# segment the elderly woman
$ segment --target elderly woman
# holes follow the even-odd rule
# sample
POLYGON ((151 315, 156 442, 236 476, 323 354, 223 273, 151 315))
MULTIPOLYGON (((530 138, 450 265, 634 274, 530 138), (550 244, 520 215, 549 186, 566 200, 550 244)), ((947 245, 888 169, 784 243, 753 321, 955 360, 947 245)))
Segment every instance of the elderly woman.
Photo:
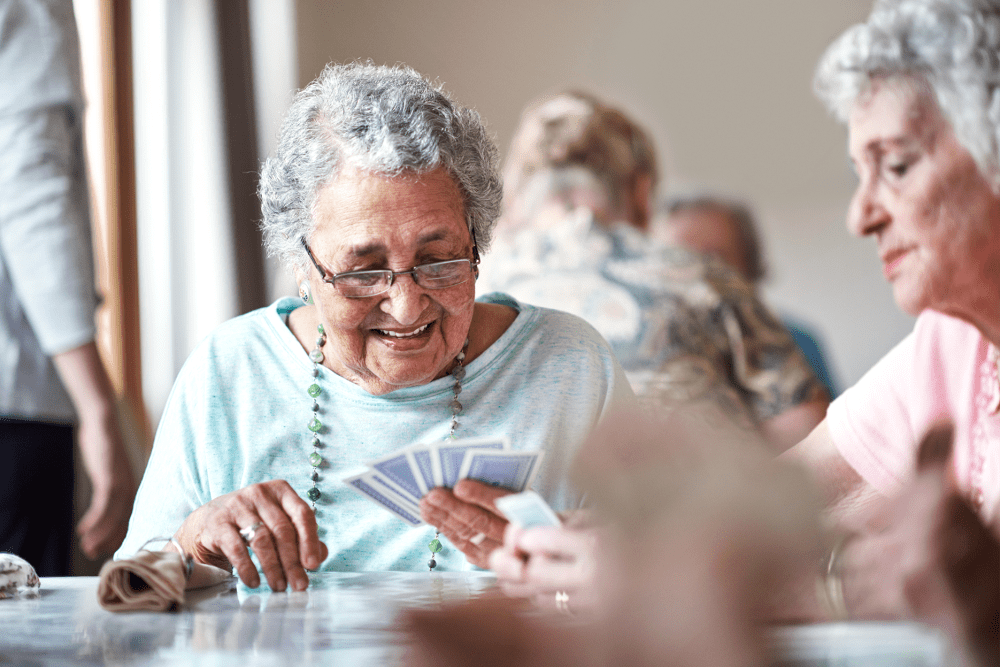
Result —
POLYGON ((413 443, 435 443, 449 437, 507 436, 515 449, 543 449, 547 456, 534 486, 557 507, 570 508, 577 503, 563 476, 568 459, 609 406, 635 400, 608 346, 592 328, 572 316, 523 305, 501 294, 475 302, 479 254, 490 242, 501 199, 496 150, 476 113, 460 106, 412 70, 356 64, 330 67, 294 98, 275 153, 263 167, 260 189, 268 250, 281 256, 299 279, 301 299, 287 298, 222 325, 193 352, 179 375, 163 417, 121 554, 132 554, 149 538, 172 533, 181 547, 199 561, 235 569, 246 584, 257 587, 260 577, 247 549, 251 548, 271 588, 302 590, 309 584, 305 570, 415 570, 427 568, 429 555, 441 570, 484 565, 488 554, 501 542, 505 524, 491 502, 501 491, 466 479, 452 491, 438 487, 422 499, 422 517, 448 539, 439 553, 434 528, 412 528, 339 481, 365 463, 413 443))
POLYGON ((995 543, 1000 530, 1000 386, 997 363, 1000 340, 1000 88, 1000 3, 996 0, 894 0, 877 2, 867 22, 849 29, 823 55, 814 84, 820 97, 849 127, 849 155, 860 179, 847 216, 851 233, 872 237, 899 307, 918 317, 914 331, 831 406, 825 421, 788 455, 815 470, 835 516, 844 527, 861 532, 839 553, 843 599, 851 616, 956 616, 986 618, 997 651, 1000 586, 1000 558, 995 543), (935 484, 917 472, 929 456, 917 449, 919 438, 941 419, 954 423, 954 448, 935 484), (878 511, 877 530, 872 528, 872 508, 901 495, 894 512, 878 511))
MULTIPOLYGON (((790 613, 797 616, 851 618, 918 617, 940 625, 976 644, 998 664, 1000 647, 1000 381, 997 376, 1000 340, 1000 67, 1000 3, 996 0, 885 0, 877 3, 867 23, 853 27, 832 45, 820 64, 815 85, 820 95, 849 125, 849 151, 860 180, 847 219, 853 233, 873 237, 899 306, 918 317, 914 331, 829 408, 827 419, 785 456, 813 470, 839 528, 854 536, 839 544, 825 562, 825 585, 817 588, 807 581, 805 595, 790 613), (931 428, 943 419, 954 423, 953 444, 950 429, 931 428)), ((550 560, 548 554, 577 551, 573 533, 537 530, 511 536, 505 551, 495 553, 494 562, 511 589, 537 590, 562 581, 551 570, 574 559, 550 560)))

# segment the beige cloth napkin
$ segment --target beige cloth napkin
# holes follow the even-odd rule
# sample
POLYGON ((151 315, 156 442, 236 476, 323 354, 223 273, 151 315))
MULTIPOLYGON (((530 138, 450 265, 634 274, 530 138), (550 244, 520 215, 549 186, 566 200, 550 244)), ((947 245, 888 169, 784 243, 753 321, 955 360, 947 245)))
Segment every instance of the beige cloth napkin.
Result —
POLYGON ((224 581, 232 577, 230 572, 210 565, 195 563, 190 578, 186 580, 185 562, 180 554, 174 551, 141 551, 131 558, 106 562, 99 572, 98 600, 103 608, 110 611, 161 611, 174 610, 184 603, 185 591, 207 587, 224 581))

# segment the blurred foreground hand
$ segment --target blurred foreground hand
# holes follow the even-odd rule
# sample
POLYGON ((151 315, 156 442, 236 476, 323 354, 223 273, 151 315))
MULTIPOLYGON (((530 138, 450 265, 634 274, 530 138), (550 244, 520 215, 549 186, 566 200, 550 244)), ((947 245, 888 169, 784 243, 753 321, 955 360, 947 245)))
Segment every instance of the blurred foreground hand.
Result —
POLYGON ((765 449, 716 414, 687 410, 655 422, 633 412, 609 417, 581 449, 574 475, 592 505, 596 527, 582 529, 509 530, 504 556, 493 554, 498 565, 514 565, 515 556, 524 564, 519 574, 501 574, 504 589, 543 602, 542 608, 513 600, 491 597, 439 612, 413 612, 409 618, 414 638, 410 664, 443 666, 473 664, 540 665, 659 665, 732 667, 768 664, 764 635, 765 611, 792 572, 814 572, 821 555, 818 503, 803 473, 773 464, 765 449), (536 558, 545 559, 544 568, 531 565, 536 558))

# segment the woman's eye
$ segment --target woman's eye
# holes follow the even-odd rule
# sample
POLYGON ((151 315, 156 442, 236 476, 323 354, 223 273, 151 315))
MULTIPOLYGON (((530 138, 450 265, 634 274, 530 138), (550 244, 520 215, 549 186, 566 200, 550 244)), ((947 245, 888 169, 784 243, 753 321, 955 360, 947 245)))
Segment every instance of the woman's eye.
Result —
POLYGON ((914 159, 904 159, 902 160, 891 161, 886 163, 886 169, 894 176, 898 178, 906 175, 915 161, 914 159))

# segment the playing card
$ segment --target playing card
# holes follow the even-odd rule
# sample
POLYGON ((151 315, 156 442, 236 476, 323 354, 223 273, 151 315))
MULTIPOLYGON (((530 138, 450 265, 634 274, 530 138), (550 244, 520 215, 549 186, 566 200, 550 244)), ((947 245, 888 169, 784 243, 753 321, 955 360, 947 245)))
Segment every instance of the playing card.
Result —
POLYGON ((543 457, 543 451, 497 451, 472 449, 466 451, 458 479, 470 478, 515 492, 524 491, 533 480, 543 457))
POLYGON ((424 523, 420 517, 419 509, 413 506, 412 503, 386 484, 384 478, 374 471, 367 470, 363 473, 346 478, 344 482, 369 499, 385 508, 412 526, 418 526, 424 523))
POLYGON ((554 526, 560 526, 561 522, 557 515, 540 495, 530 490, 520 493, 504 496, 495 500, 495 505, 510 522, 525 528, 547 525, 554 526))
POLYGON ((405 450, 413 465, 416 468, 415 473, 418 483, 423 483, 424 493, 439 485, 435 480, 433 459, 437 459, 437 454, 432 445, 414 445, 405 450))
POLYGON ((448 488, 453 488, 456 482, 462 478, 460 474, 464 459, 467 451, 475 449, 484 450, 509 450, 509 441, 505 436, 495 438, 471 438, 446 441, 436 446, 438 456, 431 459, 436 463, 435 476, 436 485, 448 488))
POLYGON ((422 488, 404 450, 375 460, 368 463, 369 467, 378 472, 392 483, 396 490, 404 493, 406 498, 417 505, 427 490, 422 488))

